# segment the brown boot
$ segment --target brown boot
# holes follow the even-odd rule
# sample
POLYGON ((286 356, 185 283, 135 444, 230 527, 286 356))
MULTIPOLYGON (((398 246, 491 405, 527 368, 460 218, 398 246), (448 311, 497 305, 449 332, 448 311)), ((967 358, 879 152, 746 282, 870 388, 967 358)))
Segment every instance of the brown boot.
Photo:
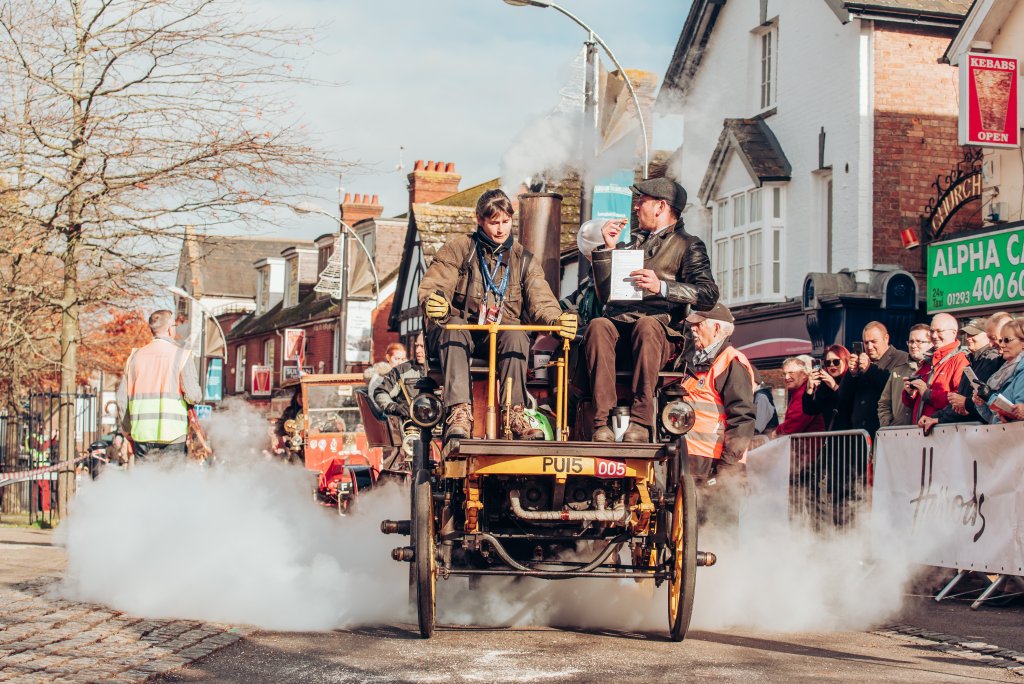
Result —
POLYGON ((614 442, 615 438, 614 433, 610 427, 606 425, 602 425, 595 428, 592 437, 592 441, 597 442, 614 442))
POLYGON ((650 431, 647 427, 631 421, 629 426, 623 436, 622 442, 637 443, 650 443, 650 431))
POLYGON ((472 437, 472 422, 473 416, 471 404, 466 403, 460 403, 452 406, 449 412, 445 434, 445 439, 466 439, 472 437))
POLYGON ((543 440, 545 436, 543 431, 533 426, 524 414, 524 407, 520 405, 510 407, 510 427, 514 439, 525 440, 543 440))

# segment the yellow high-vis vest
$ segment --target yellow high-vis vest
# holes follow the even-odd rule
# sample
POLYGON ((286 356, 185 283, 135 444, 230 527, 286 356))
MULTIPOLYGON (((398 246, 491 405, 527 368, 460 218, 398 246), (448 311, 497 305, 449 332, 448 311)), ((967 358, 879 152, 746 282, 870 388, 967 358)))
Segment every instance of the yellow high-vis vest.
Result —
POLYGON ((171 443, 183 440, 187 433, 188 421, 187 405, 182 395, 180 376, 185 364, 189 362, 191 353, 170 341, 158 338, 132 353, 127 362, 125 372, 132 439, 137 442, 154 443, 171 443))

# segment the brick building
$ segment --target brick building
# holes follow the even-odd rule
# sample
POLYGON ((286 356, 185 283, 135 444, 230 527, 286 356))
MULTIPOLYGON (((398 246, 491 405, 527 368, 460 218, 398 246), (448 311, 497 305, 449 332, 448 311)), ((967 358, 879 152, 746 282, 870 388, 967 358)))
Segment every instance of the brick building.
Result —
POLYGON ((858 340, 864 323, 877 319, 887 323, 895 343, 904 344, 908 327, 923 317, 921 254, 904 250, 900 231, 918 227, 926 204, 937 194, 932 182, 955 169, 965 156, 956 139, 956 76, 937 62, 971 3, 967 0, 809 1, 798 6, 778 0, 751 2, 695 0, 687 18, 657 102, 660 111, 684 114, 686 135, 669 172, 689 190, 691 202, 684 214, 688 229, 706 241, 724 302, 735 310, 738 326, 733 340, 763 367, 776 367, 785 356, 858 340))
MULTIPOLYGON (((315 291, 341 242, 341 233, 326 233, 311 243, 288 244, 277 254, 249 262, 246 278, 254 284, 255 304, 253 312, 237 317, 227 326, 228 354, 224 385, 226 394, 249 394, 252 389, 252 370, 255 365, 271 367, 272 385, 275 389, 294 376, 295 361, 283 359, 284 331, 293 327, 305 331, 304 366, 312 373, 340 373, 339 317, 341 306, 331 293, 315 291)), ((355 240, 348 240, 348 321, 346 358, 349 372, 363 370, 370 360, 370 350, 379 358, 389 343, 397 340, 397 336, 387 330, 400 253, 395 246, 401 240, 405 224, 403 220, 381 219, 382 209, 376 196, 346 194, 341 205, 341 216, 372 257, 380 283, 379 301, 375 299, 375 283, 369 259, 355 240)))

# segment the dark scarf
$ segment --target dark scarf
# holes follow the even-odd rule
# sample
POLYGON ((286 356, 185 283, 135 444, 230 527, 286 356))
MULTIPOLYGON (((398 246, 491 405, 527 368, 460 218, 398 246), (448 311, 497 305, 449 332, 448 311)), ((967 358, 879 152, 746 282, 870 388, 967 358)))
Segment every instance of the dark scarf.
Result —
POLYGON ((503 252, 511 249, 514 239, 514 234, 510 232, 509 236, 503 243, 499 244, 489 237, 479 225, 473 237, 477 244, 478 249, 483 249, 486 253, 497 256, 503 252))

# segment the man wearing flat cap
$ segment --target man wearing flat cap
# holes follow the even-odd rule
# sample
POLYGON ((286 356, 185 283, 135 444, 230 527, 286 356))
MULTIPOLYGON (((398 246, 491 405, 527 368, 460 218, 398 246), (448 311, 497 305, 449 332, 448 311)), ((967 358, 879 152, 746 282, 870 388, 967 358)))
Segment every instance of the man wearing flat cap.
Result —
POLYGON ((686 436, 688 453, 691 458, 699 458, 695 474, 707 479, 722 467, 735 466, 741 462, 755 433, 756 411, 754 400, 755 376, 752 366, 743 353, 732 346, 729 339, 734 330, 734 319, 728 308, 719 302, 708 312, 692 312, 685 320, 693 335, 694 348, 687 360, 689 372, 683 381, 688 400, 695 408, 695 423, 686 436))
POLYGON ((593 390, 594 410, 594 441, 615 441, 607 420, 616 402, 615 374, 617 349, 632 362, 632 398, 629 427, 623 437, 625 442, 649 442, 653 436, 656 405, 654 394, 658 381, 658 374, 684 339, 687 317, 691 311, 710 311, 720 298, 704 243, 686 232, 681 218, 687 195, 680 185, 666 178, 644 180, 633 186, 633 210, 637 218, 638 229, 629 243, 616 245, 626 221, 608 221, 602 228, 603 246, 592 252, 592 266, 599 299, 606 304, 604 315, 591 321, 584 337, 585 356, 593 390), (629 273, 636 287, 644 292, 642 300, 609 301, 612 256, 616 249, 643 250, 643 268, 629 273))

